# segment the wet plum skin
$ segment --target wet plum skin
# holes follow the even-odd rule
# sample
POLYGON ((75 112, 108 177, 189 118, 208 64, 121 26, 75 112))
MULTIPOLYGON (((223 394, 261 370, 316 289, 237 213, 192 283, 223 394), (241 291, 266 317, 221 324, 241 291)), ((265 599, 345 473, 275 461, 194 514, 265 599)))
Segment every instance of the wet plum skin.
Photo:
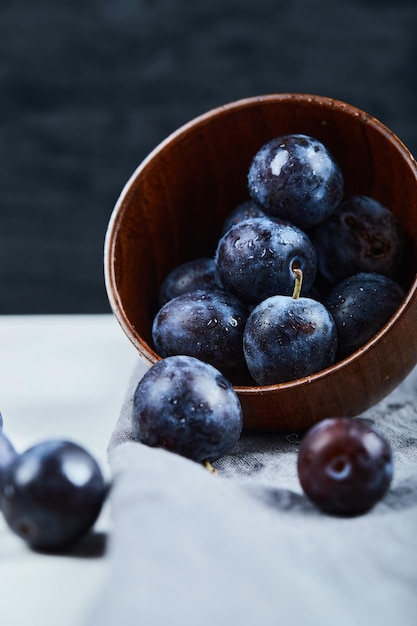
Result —
POLYGON ((400 264, 404 248, 405 238, 401 227, 392 211, 376 200, 367 196, 355 195, 343 201, 340 205, 328 219, 310 234, 317 253, 317 259, 319 271, 329 284, 333 285, 343 279, 360 272, 371 272, 384 274, 390 277, 394 276, 400 264))
POLYGON ((69 547, 92 527, 100 512, 107 493, 107 488, 99 466, 91 455, 80 446, 68 441, 53 440, 42 442, 28 449, 17 457, 7 470, 2 492, 2 510, 4 517, 10 528, 33 548, 44 550, 60 550, 69 547))
POLYGON ((363 420, 348 418, 328 418, 316 424, 302 437, 297 460, 297 470, 301 485, 305 493, 314 504, 325 513, 342 516, 360 515, 371 509, 387 492, 393 476, 393 460, 390 445, 382 435, 363 420))
POLYGON ((342 281, 331 290, 324 303, 332 315, 338 332, 338 359, 344 358, 359 348, 376 335, 395 312, 404 298, 405 293, 401 286, 393 280, 383 275, 372 273, 359 273, 342 281))
POLYGON ((248 174, 248 188, 251 198, 262 207, 268 215, 290 221, 301 228, 309 229, 324 221, 341 201, 343 196, 343 175, 336 161, 324 145, 315 138, 301 134, 291 134, 277 137, 264 144, 253 158, 248 174))
POLYGON ((235 225, 219 240, 215 257, 218 273, 224 288, 246 304, 256 304, 273 295, 292 295, 294 280, 293 270, 296 266, 303 271, 303 291, 307 292, 315 282, 317 265, 315 250, 307 234, 292 224, 272 220, 266 217, 263 218, 250 218, 235 225))
POLYGON ((218 289, 219 285, 216 276, 216 266, 213 258, 200 257, 183 263, 172 269, 165 278, 160 288, 159 295, 159 305, 162 306, 167 302, 173 298, 188 292, 203 289, 218 289))
POLYGON ((164 358, 151 367, 138 384, 134 394, 133 405, 133 431, 134 439, 152 447, 160 447, 179 454, 197 462, 213 461, 227 453, 238 441, 241 435, 243 422, 241 405, 233 386, 218 370, 196 358, 181 355, 164 358))
POLYGON ((261 385, 276 384, 308 376, 333 364, 337 347, 337 334, 333 319, 323 305, 313 299, 276 296, 264 301, 253 310, 246 325, 244 336, 244 351, 249 370, 256 382, 261 385))
POLYGON ((214 366, 224 374, 230 376, 239 373, 242 369, 246 369, 242 345, 243 333, 249 311, 233 295, 220 291, 211 291, 199 290, 184 294, 167 302, 158 312, 154 319, 152 330, 153 339, 157 353, 162 357, 172 356, 179 354, 193 356, 214 366))

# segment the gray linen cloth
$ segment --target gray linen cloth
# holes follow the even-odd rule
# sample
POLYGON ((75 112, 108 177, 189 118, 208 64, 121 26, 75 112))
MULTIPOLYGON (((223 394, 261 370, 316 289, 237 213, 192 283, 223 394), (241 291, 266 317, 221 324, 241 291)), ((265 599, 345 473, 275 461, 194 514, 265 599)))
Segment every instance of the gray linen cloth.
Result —
POLYGON ((130 424, 133 392, 142 373, 140 366, 133 374, 109 447, 109 459, 114 482, 110 495, 113 520, 108 552, 109 570, 108 579, 88 621, 89 626, 143 625, 150 626, 225 626, 232 623, 241 626, 290 626, 334 624, 339 626, 384 625, 417 626, 417 370, 413 371, 401 385, 384 400, 358 418, 370 421, 390 440, 394 453, 394 479, 388 494, 370 513, 354 518, 336 518, 320 513, 303 494, 295 471, 299 436, 245 433, 234 450, 215 464, 219 472, 215 476, 196 463, 160 449, 153 449, 132 441, 130 424))

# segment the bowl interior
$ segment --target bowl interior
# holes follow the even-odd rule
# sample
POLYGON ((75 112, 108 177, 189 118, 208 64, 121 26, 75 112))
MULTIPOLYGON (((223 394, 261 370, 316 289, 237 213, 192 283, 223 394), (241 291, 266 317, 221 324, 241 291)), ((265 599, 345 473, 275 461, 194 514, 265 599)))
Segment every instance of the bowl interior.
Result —
MULTIPOLYGON (((185 125, 159 145, 138 168, 126 185, 113 212, 106 237, 105 252, 106 286, 112 308, 124 331, 143 356, 151 363, 159 359, 152 347, 151 326, 157 307, 157 298, 161 281, 171 269, 180 263, 193 258, 213 255, 225 217, 239 203, 248 198, 247 173, 254 154, 269 139, 284 133, 303 133, 313 135, 327 146, 338 162, 344 174, 345 195, 365 194, 373 197, 392 209, 406 232, 409 244, 401 280, 407 290, 413 285, 417 264, 417 170, 415 161, 397 137, 375 119, 354 107, 331 99, 299 94, 282 94, 247 99, 218 108, 185 125)), ((238 388, 244 403, 250 402, 248 397, 252 392, 259 398, 274 388, 238 388)), ((294 387, 294 383, 275 386, 276 391, 294 387)), ((308 409, 310 423, 316 420, 315 412, 308 409)), ((250 426, 257 428, 257 418, 249 417, 250 426)), ((260 418, 261 428, 266 422, 260 418)))

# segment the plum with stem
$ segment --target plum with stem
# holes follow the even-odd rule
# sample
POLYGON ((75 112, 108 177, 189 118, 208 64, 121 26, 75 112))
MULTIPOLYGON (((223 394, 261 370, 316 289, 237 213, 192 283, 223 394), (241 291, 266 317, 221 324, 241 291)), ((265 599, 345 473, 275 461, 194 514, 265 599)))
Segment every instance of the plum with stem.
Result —
POLYGON ((268 385, 280 383, 308 376, 333 364, 337 348, 337 332, 333 318, 324 305, 314 299, 300 296, 302 273, 300 269, 294 269, 295 282, 292 296, 273 296, 265 300, 253 309, 246 324, 243 341, 245 358, 251 375, 259 385, 268 385))

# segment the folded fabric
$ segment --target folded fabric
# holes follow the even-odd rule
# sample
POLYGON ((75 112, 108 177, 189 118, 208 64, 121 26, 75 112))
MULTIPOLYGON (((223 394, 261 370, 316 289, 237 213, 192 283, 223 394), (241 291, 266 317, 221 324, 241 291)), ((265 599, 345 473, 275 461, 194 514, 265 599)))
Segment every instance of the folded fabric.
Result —
POLYGON ((154 449, 132 441, 131 428, 132 395, 143 370, 140 364, 133 376, 109 446, 109 460, 113 475, 113 485, 110 495, 113 520, 108 552, 109 566, 108 579, 88 621, 88 626, 126 626, 141 624, 148 626, 225 626, 232 623, 241 626, 290 626, 334 624, 339 626, 386 625, 416 626, 417 605, 417 369, 383 401, 359 417, 373 423, 390 441, 394 454, 394 480, 386 497, 369 513, 355 518, 336 518, 320 513, 303 494, 296 473, 298 436, 245 433, 233 451, 215 463, 218 473, 214 475, 198 464, 162 449, 154 449))

